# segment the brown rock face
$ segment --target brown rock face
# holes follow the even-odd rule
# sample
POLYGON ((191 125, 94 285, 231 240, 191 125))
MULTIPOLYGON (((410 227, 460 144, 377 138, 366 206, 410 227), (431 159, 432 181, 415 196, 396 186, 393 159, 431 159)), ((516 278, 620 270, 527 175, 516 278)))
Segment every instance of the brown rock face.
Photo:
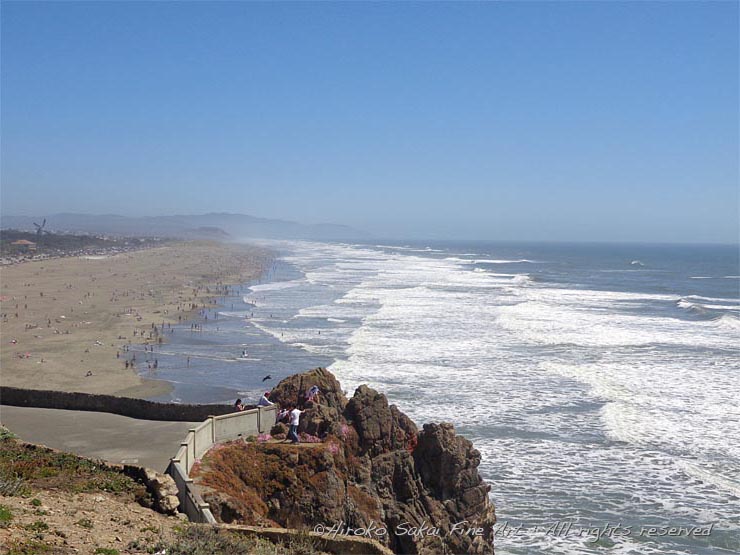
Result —
POLYGON ((271 397, 274 401, 294 403, 314 384, 322 390, 317 402, 304 403, 306 413, 301 416, 301 431, 321 437, 324 442, 297 446, 277 444, 248 444, 237 442, 208 456, 198 483, 206 487, 205 497, 218 519, 236 523, 274 525, 312 529, 317 525, 372 530, 366 536, 379 541, 398 553, 454 553, 493 554, 492 531, 495 520, 494 509, 488 498, 489 487, 478 474, 480 454, 467 439, 457 436, 451 424, 426 424, 420 433, 412 421, 394 406, 389 406, 385 396, 366 386, 360 386, 348 402, 334 376, 323 368, 285 379, 273 391, 271 397))
POLYGON ((318 386, 320 390, 319 400, 321 405, 335 409, 340 412, 344 410, 347 401, 339 383, 331 372, 321 367, 304 373, 291 376, 281 381, 272 391, 270 397, 271 401, 276 402, 283 406, 290 404, 298 404, 300 408, 305 408, 305 393, 314 385, 318 386))
POLYGON ((363 453, 369 453, 372 457, 389 450, 393 442, 393 421, 389 405, 385 396, 362 384, 347 405, 344 414, 347 421, 351 422, 357 433, 360 447, 363 453))

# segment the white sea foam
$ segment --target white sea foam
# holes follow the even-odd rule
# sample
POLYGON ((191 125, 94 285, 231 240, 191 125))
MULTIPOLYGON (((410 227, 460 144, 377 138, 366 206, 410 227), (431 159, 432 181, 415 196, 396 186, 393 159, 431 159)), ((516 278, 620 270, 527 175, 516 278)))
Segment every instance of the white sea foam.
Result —
POLYGON ((740 310, 740 306, 736 305, 724 305, 708 304, 704 304, 700 306, 702 306, 709 309, 716 310, 726 310, 735 311, 740 310))
POLYGON ((255 293, 260 292, 272 291, 289 288, 295 287, 299 286, 306 281, 303 279, 299 279, 295 280, 279 282, 272 282, 263 284, 259 284, 250 286, 250 290, 255 293))
POLYGON ((532 283, 532 279, 529 275, 523 274, 519 274, 521 275, 516 275, 512 277, 512 283, 519 285, 527 285, 531 283, 532 283))
MULTIPOLYGON (((657 511, 667 519, 694 521, 698 517, 730 527, 740 524, 727 507, 728 475, 740 471, 740 413, 736 407, 739 333, 735 299, 575 289, 533 281, 528 274, 499 274, 470 267, 472 260, 452 256, 445 259, 418 255, 409 249, 380 253, 374 248, 303 243, 287 258, 307 274, 312 291, 331 291, 335 297, 299 307, 292 323, 307 323, 284 331, 275 320, 259 319, 256 324, 283 341, 310 351, 337 356, 332 368, 350 394, 362 382, 382 390, 418 422, 448 420, 471 438, 483 455, 481 473, 492 482, 500 520, 552 521, 578 509, 606 518, 627 516, 636 522, 651 523, 657 511), (676 306, 729 311, 719 319, 702 319, 682 317, 676 306), (312 319, 323 321, 320 339, 312 319), (711 463, 712 459, 723 460, 724 470, 711 463)), ((587 541, 531 534, 497 541, 497 553, 593 553, 587 541)), ((666 547, 626 539, 609 550, 615 553, 662 553, 666 547)), ((277 292, 263 301, 269 307, 287 302, 277 292)), ((692 553, 691 547, 671 545, 670 553, 692 553)))
POLYGON ((716 468, 709 469, 705 468, 694 462, 683 460, 677 463, 679 467, 689 474, 704 482, 715 485, 719 488, 740 499, 740 483, 735 479, 721 475, 716 468))
POLYGON ((512 260, 504 259, 479 259, 472 262, 475 264, 503 264, 526 263, 538 263, 537 261, 525 259, 510 259, 512 260))
POLYGON ((219 317, 236 318, 244 318, 248 316, 251 312, 243 311, 219 311, 218 313, 219 317))
POLYGON ((734 315, 730 314, 725 314, 713 321, 719 329, 724 330, 736 332, 733 336, 737 342, 738 338, 737 332, 740 332, 740 318, 734 315))
POLYGON ((695 295, 689 295, 684 298, 693 300, 706 301, 716 303, 716 302, 727 303, 740 303, 740 298, 729 298, 707 297, 695 295))

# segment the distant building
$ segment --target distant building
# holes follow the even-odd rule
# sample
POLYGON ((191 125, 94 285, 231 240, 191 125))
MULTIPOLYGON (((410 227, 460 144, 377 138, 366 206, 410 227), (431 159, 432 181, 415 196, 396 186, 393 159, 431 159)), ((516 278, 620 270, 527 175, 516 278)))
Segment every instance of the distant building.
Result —
POLYGON ((36 243, 25 239, 21 239, 11 243, 11 245, 16 246, 18 250, 25 251, 35 251, 37 247, 36 243))

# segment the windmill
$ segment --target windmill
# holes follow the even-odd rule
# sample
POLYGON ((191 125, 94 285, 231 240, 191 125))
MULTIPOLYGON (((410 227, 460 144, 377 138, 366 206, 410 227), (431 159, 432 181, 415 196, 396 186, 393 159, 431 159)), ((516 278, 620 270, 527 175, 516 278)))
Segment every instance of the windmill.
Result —
POLYGON ((45 230, 46 222, 46 218, 44 218, 42 224, 40 225, 35 222, 33 222, 33 224, 36 228, 36 236, 40 236, 45 233, 48 234, 51 232, 45 230))

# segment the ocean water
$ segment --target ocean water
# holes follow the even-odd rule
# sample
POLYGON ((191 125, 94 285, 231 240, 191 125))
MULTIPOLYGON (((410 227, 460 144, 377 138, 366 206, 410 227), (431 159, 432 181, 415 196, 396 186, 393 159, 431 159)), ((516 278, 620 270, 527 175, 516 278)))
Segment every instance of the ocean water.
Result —
MULTIPOLYGON (((320 364, 329 366, 350 394, 362 382, 379 389, 418 423, 448 420, 482 452, 481 475, 490 482, 498 517, 497 554, 665 553, 690 555, 740 552, 740 284, 737 246, 681 246, 500 244, 484 243, 364 244, 270 243, 281 255, 265 282, 237 290, 211 317, 197 347, 217 360, 184 368, 166 362, 160 376, 187 384, 218 384, 250 396, 258 394, 261 374, 270 373, 274 379, 320 364), (219 361, 230 348, 236 352, 246 344, 253 361, 219 361), (213 330, 217 312, 219 331, 213 330)), ((178 341, 166 347, 179 356, 194 349, 191 336, 179 330, 178 341)))

